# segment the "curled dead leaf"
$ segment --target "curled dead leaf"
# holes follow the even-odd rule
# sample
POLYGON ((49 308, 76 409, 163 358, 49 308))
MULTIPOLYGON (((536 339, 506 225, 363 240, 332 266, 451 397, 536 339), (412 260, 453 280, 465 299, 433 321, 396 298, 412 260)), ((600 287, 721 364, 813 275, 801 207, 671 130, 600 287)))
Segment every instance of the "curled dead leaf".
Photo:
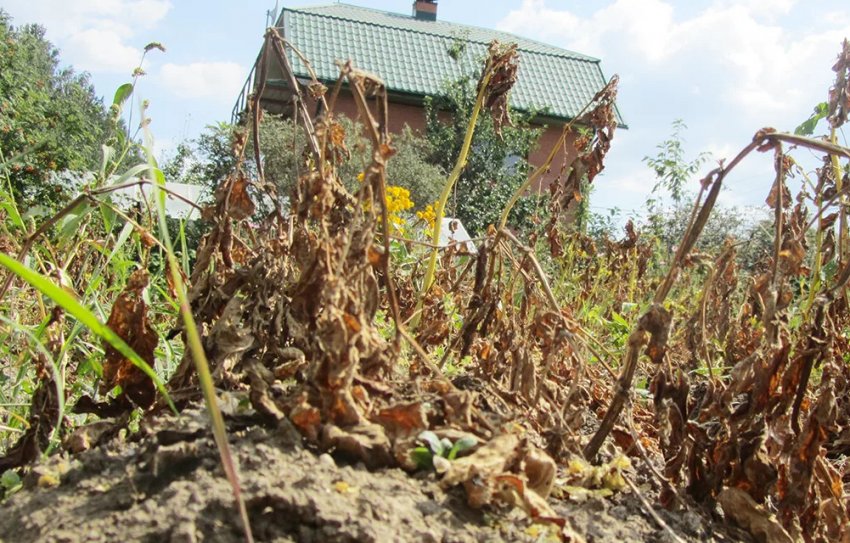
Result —
POLYGON ((244 176, 240 176, 232 183, 227 208, 229 216, 236 220, 242 220, 253 215, 255 211, 255 205, 248 192, 248 181, 244 176))
POLYGON ((361 424, 350 428, 344 429, 332 424, 326 424, 322 430, 321 443, 322 448, 326 450, 333 450, 365 463, 367 467, 375 468, 391 464, 392 459, 391 444, 382 427, 376 424, 361 424))
MULTIPOLYGON (((142 295, 149 282, 149 275, 146 269, 139 269, 131 275, 125 288, 113 305, 110 316, 106 324, 120 337, 150 366, 154 367, 154 353, 158 340, 158 336, 149 322, 147 314, 148 309, 142 295)), ((121 387, 122 393, 138 406, 148 408, 154 403, 156 388, 151 378, 107 342, 104 342, 105 358, 103 369, 102 390, 107 391, 117 386, 121 387)))
POLYGON ((524 471, 528 481, 528 487, 544 498, 548 498, 553 488, 555 479, 557 466, 554 460, 548 454, 534 446, 529 446, 524 462, 525 466, 524 471))
POLYGON ((754 499, 743 490, 736 488, 724 488, 718 496, 718 501, 725 515, 751 534, 759 543, 792 543, 795 541, 782 526, 756 503, 754 499))
MULTIPOLYGON (((482 481, 483 485, 489 488, 493 485, 495 478, 507 471, 509 466, 513 465, 519 460, 520 452, 520 438, 513 434, 504 434, 497 436, 470 455, 453 461, 450 469, 441 481, 443 487, 449 487, 476 479, 482 481)), ((474 500, 478 502, 482 500, 474 500)))
POLYGON ((321 415, 318 409, 308 404, 305 397, 302 401, 291 410, 289 416, 290 420, 302 434, 310 441, 316 443, 318 439, 321 421, 321 415))
POLYGON ((421 402, 413 402, 411 403, 399 404, 382 409, 374 416, 372 420, 381 425, 393 436, 407 436, 419 433, 428 427, 428 423, 424 407, 421 402))

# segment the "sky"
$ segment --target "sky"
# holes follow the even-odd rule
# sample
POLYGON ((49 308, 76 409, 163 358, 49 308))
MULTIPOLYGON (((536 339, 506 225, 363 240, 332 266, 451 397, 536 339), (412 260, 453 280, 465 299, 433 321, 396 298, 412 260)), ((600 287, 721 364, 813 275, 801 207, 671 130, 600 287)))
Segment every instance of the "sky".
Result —
MULTIPOLYGON (((600 58, 605 76, 620 75, 619 108, 629 128, 616 132, 603 174, 597 178, 590 206, 599 213, 616 207, 625 215, 639 215, 654 181, 653 172, 641 161, 672 133, 672 121, 682 119, 688 127, 684 135, 688 159, 704 151, 712 153, 712 166, 721 158, 731 159, 764 126, 790 131, 808 117, 816 103, 824 101, 834 75, 831 70, 843 39, 850 38, 850 4, 845 0, 582 0, 440 0, 438 19, 506 31, 600 58)), ((230 120, 231 110, 261 46, 268 11, 275 9, 275 0, 4 0, 2 7, 13 17, 13 24, 38 23, 46 28, 48 39, 60 49, 63 63, 90 74, 97 93, 109 104, 117 86, 129 80, 147 42, 162 42, 167 52, 152 51, 147 57, 135 100, 147 99, 158 152, 163 158, 183 139, 196 137, 207 125, 230 120)), ((772 182, 772 157, 757 155, 732 175, 720 201, 728 205, 761 207, 772 182)), ((411 0, 347 0, 352 4, 403 13, 411 12, 411 0)), ((323 3, 319 1, 280 2, 288 8, 323 3)), ((699 182, 696 177, 689 186, 696 191, 699 182)))

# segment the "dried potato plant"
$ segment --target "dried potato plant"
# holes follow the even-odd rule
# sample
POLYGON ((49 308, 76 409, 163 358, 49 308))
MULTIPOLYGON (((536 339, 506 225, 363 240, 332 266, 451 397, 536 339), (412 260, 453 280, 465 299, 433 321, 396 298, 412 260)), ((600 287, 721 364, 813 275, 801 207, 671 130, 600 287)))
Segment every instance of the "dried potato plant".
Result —
MULTIPOLYGON (((847 290, 850 274, 850 246, 847 229, 848 150, 835 143, 763 130, 727 165, 722 163, 705 177, 685 234, 669 269, 653 282, 646 279, 648 254, 633 226, 624 240, 597 249, 581 237, 583 257, 569 256, 560 226, 571 203, 581 198, 581 186, 601 172, 616 128, 616 77, 597 94, 581 116, 565 128, 559 146, 572 137, 578 157, 552 186, 550 218, 544 229, 550 257, 582 265, 588 285, 601 262, 613 272, 606 287, 619 304, 645 294, 644 312, 635 318, 619 352, 606 351, 555 292, 534 247, 537 236, 522 240, 505 224, 512 202, 472 255, 441 249, 440 266, 421 279, 430 290, 421 303, 412 284, 400 284, 392 265, 384 170, 394 151, 387 129, 387 92, 380 78, 344 63, 333 90, 314 81, 305 89, 325 113, 314 121, 284 52, 290 46, 270 29, 260 72, 262 82, 268 62, 279 62, 294 91, 293 112, 307 134, 303 168, 286 210, 261 173, 258 98, 253 102, 253 138, 259 177, 250 180, 239 167, 219 188, 206 216, 214 225, 202 244, 191 280, 191 303, 218 386, 246 390, 256 412, 270 424, 293 424, 314 446, 358 459, 373 467, 396 465, 412 468, 410 453, 423 429, 454 441, 475 435, 481 445, 445 469, 444 485, 464 485, 470 504, 507 503, 522 507, 533 517, 559 523, 566 538, 574 535, 546 502, 559 468, 578 455, 592 462, 620 447, 651 462, 644 448, 663 456, 661 503, 674 508, 684 495, 711 507, 718 503, 735 523, 775 538, 838 541, 849 537, 845 474, 836 459, 850 454, 847 290), (763 272, 745 283, 736 269, 732 242, 714 259, 692 253, 729 173, 752 151, 773 152, 776 172, 766 201, 774 211, 774 251, 763 272), (354 98, 373 150, 359 192, 350 194, 337 177, 336 162, 349 153, 333 107, 344 84, 354 98), (806 148, 825 155, 816 184, 791 191, 788 179, 795 165, 785 146, 806 148), (699 259, 710 263, 710 275, 695 303, 671 303, 675 286, 699 259), (641 404, 632 398, 636 374, 651 378, 652 401, 641 404), (271 214, 257 218, 256 196, 265 192, 275 204, 271 214), (380 309, 392 317, 392 332, 385 338, 374 316, 380 309), (460 309, 460 326, 446 324, 445 299, 460 309), (441 370, 464 362, 466 371, 449 381, 441 370), (405 321, 418 314, 417 339, 406 330, 405 321), (622 288, 626 275, 639 279, 622 288)), ((487 65, 500 67, 480 84, 482 101, 499 123, 508 122, 507 97, 516 75, 516 50, 493 47, 487 65)), ((833 130, 846 120, 847 44, 829 97, 833 130)), ((177 398, 198 394, 188 358, 169 384, 177 398)), ((531 175, 525 188, 551 166, 554 148, 547 163, 531 175)), ((244 137, 233 152, 243 154, 244 137)))

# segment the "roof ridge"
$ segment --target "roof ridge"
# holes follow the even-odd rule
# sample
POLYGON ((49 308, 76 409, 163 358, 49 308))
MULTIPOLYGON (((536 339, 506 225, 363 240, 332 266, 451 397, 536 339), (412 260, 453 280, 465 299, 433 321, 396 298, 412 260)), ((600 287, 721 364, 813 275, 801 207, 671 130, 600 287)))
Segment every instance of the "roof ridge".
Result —
MULTIPOLYGON (((336 6, 341 6, 413 20, 417 19, 399 13, 342 2, 336 2, 331 4, 326 3, 297 7, 283 7, 279 19, 283 16, 284 11, 292 11, 312 16, 323 17, 386 28, 390 28, 401 31, 440 37, 447 37, 442 33, 411 28, 400 27, 378 22, 367 22, 336 14, 329 14, 312 11, 318 8, 332 8, 336 6)), ((438 23, 487 32, 493 32, 517 38, 531 44, 563 51, 563 53, 523 49, 520 43, 517 43, 518 50, 534 54, 562 58, 567 58, 580 61, 600 64, 601 59, 576 52, 546 43, 516 35, 505 31, 447 21, 439 20, 438 23)), ((457 36, 467 42, 488 45, 489 41, 479 40, 457 36)))

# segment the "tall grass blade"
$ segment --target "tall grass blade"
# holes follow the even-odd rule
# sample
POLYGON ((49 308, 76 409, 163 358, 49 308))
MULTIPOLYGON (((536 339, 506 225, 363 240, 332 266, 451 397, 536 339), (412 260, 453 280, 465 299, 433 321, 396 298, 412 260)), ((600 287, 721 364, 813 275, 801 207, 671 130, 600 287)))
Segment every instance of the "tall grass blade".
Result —
POLYGON ((242 521, 246 542, 253 543, 253 537, 246 507, 242 496, 238 474, 233 459, 227 437, 227 433, 223 417, 218 405, 214 384, 198 329, 193 317, 167 225, 165 204, 166 196, 164 175, 158 167, 150 150, 152 146, 146 145, 145 150, 148 154, 148 158, 156 190, 156 205, 161 238, 166 248, 168 263, 168 273, 171 274, 179 302, 188 344, 196 369, 206 405, 210 415, 213 434, 220 453, 222 465, 232 489, 242 521))

